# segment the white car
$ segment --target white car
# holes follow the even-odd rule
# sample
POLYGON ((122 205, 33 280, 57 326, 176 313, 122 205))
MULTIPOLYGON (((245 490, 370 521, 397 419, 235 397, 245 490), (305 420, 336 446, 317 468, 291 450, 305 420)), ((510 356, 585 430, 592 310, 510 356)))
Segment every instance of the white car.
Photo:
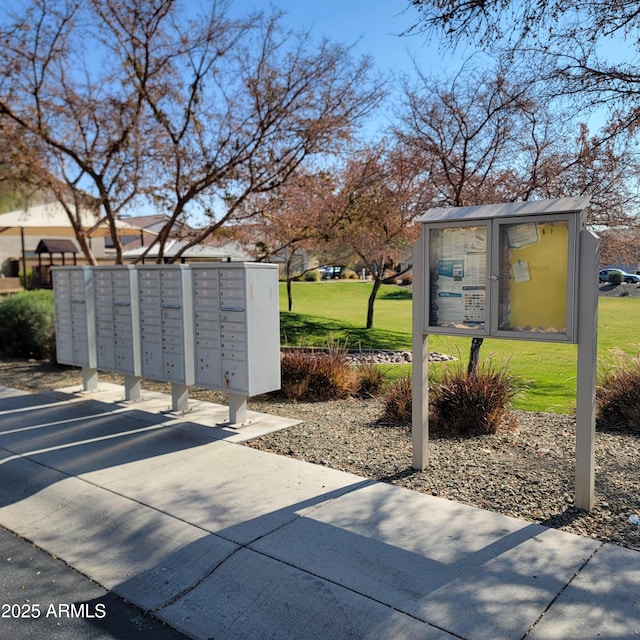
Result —
POLYGON ((624 271, 620 269, 612 268, 608 268, 599 271, 599 282, 609 282, 609 274, 613 272, 619 272, 622 276, 622 281, 626 283, 640 283, 640 276, 635 274, 631 274, 624 271))

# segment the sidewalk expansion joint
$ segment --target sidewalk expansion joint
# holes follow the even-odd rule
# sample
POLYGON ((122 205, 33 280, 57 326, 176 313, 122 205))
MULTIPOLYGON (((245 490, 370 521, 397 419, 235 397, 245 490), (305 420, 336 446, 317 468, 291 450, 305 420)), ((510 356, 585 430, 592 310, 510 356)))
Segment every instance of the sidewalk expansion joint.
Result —
POLYGON ((526 640, 530 633, 544 617, 560 597, 567 589, 584 569, 593 558, 598 551, 603 548, 605 543, 601 543, 589 556, 574 573, 564 586, 560 590, 548 604, 540 615, 529 627, 521 639, 522 640, 526 640))

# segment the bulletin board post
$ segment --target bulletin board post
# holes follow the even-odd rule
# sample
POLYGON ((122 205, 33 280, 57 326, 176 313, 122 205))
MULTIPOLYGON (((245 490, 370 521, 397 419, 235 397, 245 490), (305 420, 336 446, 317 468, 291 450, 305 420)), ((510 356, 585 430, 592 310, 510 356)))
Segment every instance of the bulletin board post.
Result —
POLYGON ((595 505, 594 489, 595 473, 595 430, 597 338, 598 314, 598 291, 597 287, 600 249, 600 241, 591 231, 584 230, 580 232, 578 318, 577 392, 576 413, 575 507, 589 512, 595 505))
POLYGON ((577 393, 575 483, 575 507, 590 511, 594 505, 595 435, 595 387, 596 383, 599 238, 586 228, 586 212, 590 198, 565 198, 551 200, 429 210, 422 218, 422 235, 414 247, 412 342, 413 353, 412 466, 422 471, 428 464, 429 427, 428 422, 428 338, 431 333, 453 336, 487 337, 577 344, 577 393))
POLYGON ((424 308, 424 289, 425 281, 424 248, 422 238, 415 243, 413 250, 413 298, 412 321, 412 346, 413 352, 412 367, 412 465, 414 469, 424 470, 428 463, 428 441, 429 437, 428 414, 428 396, 429 392, 428 377, 429 352, 428 345, 428 334, 423 332, 423 319, 420 310, 424 308))

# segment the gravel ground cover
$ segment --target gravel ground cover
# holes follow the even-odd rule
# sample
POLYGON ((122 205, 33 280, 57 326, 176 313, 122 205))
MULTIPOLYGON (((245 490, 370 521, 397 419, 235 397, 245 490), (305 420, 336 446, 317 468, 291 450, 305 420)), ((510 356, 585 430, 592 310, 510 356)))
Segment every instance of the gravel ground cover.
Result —
MULTIPOLYGON (((640 436, 620 432, 598 432, 596 442, 596 508, 587 514, 573 508, 575 437, 575 420, 571 415, 515 412, 518 427, 512 432, 472 438, 434 438, 430 441, 428 469, 421 471, 411 469, 411 437, 408 429, 381 423, 382 404, 380 400, 345 400, 317 403, 290 403, 261 398, 249 400, 249 409, 301 420, 301 425, 251 441, 247 446, 299 459, 531 521, 635 549, 640 550, 640 529, 630 522, 630 517, 640 514, 640 436)), ((33 392, 81 384, 79 369, 59 368, 33 361, 0 360, 0 384, 33 392)), ((191 397, 225 404, 224 396, 193 387, 191 397)), ((145 381, 142 388, 169 392, 169 385, 145 381)), ((100 373, 100 379, 121 384, 121 377, 100 373)))

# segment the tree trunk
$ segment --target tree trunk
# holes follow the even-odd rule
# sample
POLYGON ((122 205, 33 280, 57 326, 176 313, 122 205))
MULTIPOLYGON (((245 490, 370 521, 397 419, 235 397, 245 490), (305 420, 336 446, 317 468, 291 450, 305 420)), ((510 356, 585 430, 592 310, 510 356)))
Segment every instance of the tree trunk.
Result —
POLYGON ((286 276, 286 283, 288 303, 288 311, 291 312, 293 311, 292 285, 291 270, 291 259, 287 259, 285 264, 286 276))
POLYGON ((383 281, 376 275, 373 282, 373 287, 369 297, 368 302, 367 319, 366 328, 369 329, 373 328, 374 307, 374 303, 378 292, 383 281))
POLYGON ((479 355, 480 349, 483 343, 484 338, 478 338, 474 337, 472 339, 470 352, 467 373, 468 376, 475 376, 477 369, 479 359, 479 355))
POLYGON ((76 231, 76 239, 89 265, 94 265, 94 266, 98 264, 97 260, 92 250, 87 237, 83 230, 79 230, 81 231, 76 231))

